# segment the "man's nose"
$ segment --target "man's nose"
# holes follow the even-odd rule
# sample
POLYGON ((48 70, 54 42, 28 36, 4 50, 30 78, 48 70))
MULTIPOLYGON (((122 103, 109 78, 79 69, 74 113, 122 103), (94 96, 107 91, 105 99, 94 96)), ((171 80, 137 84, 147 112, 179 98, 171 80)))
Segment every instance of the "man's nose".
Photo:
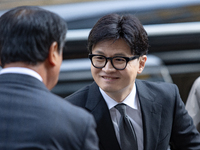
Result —
POLYGON ((108 60, 104 68, 102 68, 103 71, 108 72, 116 71, 116 70, 113 66, 111 62, 111 60, 108 60))

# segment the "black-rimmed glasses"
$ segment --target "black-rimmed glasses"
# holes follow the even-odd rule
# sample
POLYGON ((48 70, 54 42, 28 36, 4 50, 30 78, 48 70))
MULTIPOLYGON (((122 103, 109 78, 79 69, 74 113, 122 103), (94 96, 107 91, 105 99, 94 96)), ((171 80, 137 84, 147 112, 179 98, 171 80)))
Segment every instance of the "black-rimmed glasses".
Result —
POLYGON ((101 68, 105 67, 108 61, 109 60, 110 60, 113 67, 117 70, 124 70, 126 67, 128 62, 132 60, 136 59, 140 57, 139 55, 136 55, 132 57, 124 57, 120 56, 110 57, 106 57, 103 55, 89 54, 89 58, 91 61, 92 65, 96 68, 101 68))

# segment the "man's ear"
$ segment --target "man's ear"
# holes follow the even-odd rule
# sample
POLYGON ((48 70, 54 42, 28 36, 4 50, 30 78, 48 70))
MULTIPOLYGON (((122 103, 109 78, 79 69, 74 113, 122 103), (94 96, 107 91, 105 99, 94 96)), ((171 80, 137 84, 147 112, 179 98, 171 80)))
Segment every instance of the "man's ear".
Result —
POLYGON ((49 54, 48 59, 50 64, 54 66, 55 66, 57 62, 57 58, 59 54, 58 50, 58 46, 57 42, 53 42, 50 47, 49 52, 49 54))
POLYGON ((144 56, 139 57, 139 70, 137 72, 138 74, 142 73, 143 70, 145 66, 145 64, 147 60, 147 56, 146 55, 142 55, 144 56))

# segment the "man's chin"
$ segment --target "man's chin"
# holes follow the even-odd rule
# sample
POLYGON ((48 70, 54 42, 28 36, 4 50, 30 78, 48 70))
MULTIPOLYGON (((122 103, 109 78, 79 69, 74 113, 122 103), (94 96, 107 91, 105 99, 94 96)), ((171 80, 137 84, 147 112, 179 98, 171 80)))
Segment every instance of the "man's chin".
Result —
POLYGON ((112 87, 102 87, 101 89, 106 92, 111 93, 117 92, 116 91, 116 89, 112 87))

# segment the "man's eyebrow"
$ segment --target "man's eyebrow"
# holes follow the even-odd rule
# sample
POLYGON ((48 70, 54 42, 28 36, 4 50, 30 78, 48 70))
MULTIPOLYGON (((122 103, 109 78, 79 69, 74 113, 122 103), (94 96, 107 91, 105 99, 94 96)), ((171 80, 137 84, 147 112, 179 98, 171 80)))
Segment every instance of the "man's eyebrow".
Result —
POLYGON ((99 50, 95 51, 95 53, 97 53, 103 55, 105 54, 101 51, 97 51, 99 50))
POLYGON ((117 53, 115 54, 113 55, 115 56, 127 56, 123 53, 117 53))
MULTIPOLYGON (((116 56, 120 56, 124 57, 128 56, 123 53, 117 53, 113 55, 116 56)), ((105 55, 105 53, 101 51, 97 51, 99 50, 95 51, 95 53, 102 55, 105 55)))

